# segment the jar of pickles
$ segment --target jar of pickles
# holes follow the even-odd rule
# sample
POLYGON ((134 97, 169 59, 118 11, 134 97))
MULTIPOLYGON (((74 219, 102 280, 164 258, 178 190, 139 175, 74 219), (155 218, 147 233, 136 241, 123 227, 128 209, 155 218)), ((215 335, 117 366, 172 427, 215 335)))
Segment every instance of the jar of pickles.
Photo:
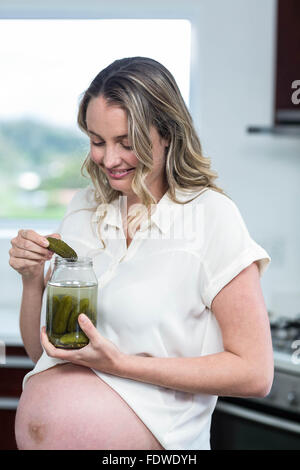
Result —
POLYGON ((97 279, 94 272, 91 258, 79 258, 76 260, 55 256, 54 267, 50 280, 47 285, 46 329, 49 340, 55 347, 69 349, 78 349, 88 344, 89 340, 80 327, 78 321, 78 317, 81 312, 88 316, 95 326, 97 321, 97 302, 98 286, 97 279))

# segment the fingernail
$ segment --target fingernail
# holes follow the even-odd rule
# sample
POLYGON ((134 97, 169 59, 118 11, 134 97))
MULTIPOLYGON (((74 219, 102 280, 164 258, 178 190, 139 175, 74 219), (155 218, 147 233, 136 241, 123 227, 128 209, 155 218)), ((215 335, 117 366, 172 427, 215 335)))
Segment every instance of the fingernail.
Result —
POLYGON ((87 322, 87 318, 85 314, 83 314, 83 313, 79 315, 79 318, 82 323, 83 323, 87 322))

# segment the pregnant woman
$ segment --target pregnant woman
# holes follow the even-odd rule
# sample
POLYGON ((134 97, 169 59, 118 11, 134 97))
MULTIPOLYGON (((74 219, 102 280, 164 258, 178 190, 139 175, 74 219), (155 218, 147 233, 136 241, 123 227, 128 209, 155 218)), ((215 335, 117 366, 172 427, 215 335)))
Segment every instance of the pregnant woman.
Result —
POLYGON ((90 177, 90 186, 76 192, 55 235, 63 239, 81 256, 91 256, 98 282, 97 329, 83 313, 79 317, 80 326, 90 340, 88 345, 78 350, 57 349, 49 342, 45 330, 45 289, 53 261, 44 277, 45 262, 51 258, 47 239, 32 230, 21 230, 11 242, 10 265, 22 275, 23 289, 20 324, 25 349, 35 363, 34 369, 25 376, 15 424, 18 449, 209 449, 211 418, 218 396, 263 397, 269 392, 273 377, 273 359, 269 323, 259 279, 270 261, 267 252, 251 238, 236 204, 215 183, 216 175, 202 151, 191 117, 173 77, 165 67, 152 59, 134 57, 115 61, 97 75, 82 97, 78 114, 78 126, 90 138, 90 151, 83 165, 90 177))

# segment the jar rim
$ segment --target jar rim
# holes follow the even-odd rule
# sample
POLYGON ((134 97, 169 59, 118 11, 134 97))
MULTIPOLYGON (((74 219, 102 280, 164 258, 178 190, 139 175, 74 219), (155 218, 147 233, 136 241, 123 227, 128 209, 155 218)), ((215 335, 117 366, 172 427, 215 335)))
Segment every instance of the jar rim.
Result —
POLYGON ((91 266, 93 265, 93 261, 91 257, 79 257, 75 260, 74 258, 63 258, 58 255, 56 255, 54 259, 54 263, 56 266, 59 265, 63 265, 71 267, 84 266, 91 266))

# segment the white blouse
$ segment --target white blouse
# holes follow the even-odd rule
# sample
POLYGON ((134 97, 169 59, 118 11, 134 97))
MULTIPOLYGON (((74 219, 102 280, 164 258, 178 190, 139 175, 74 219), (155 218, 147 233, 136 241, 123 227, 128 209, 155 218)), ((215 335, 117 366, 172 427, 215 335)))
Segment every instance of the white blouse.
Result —
MULTIPOLYGON (((235 203, 225 195, 210 189, 199 192, 176 191, 178 200, 194 200, 183 205, 172 202, 167 193, 162 198, 156 206, 149 222, 144 222, 134 236, 128 249, 122 223, 121 208, 125 198, 121 197, 106 207, 107 212, 101 226, 101 233, 106 245, 104 250, 97 231, 97 222, 104 206, 95 207, 93 188, 89 187, 77 192, 67 210, 59 231, 63 239, 81 256, 91 256, 99 285, 98 300, 97 329, 124 353, 162 357, 197 357, 223 351, 221 330, 210 308, 214 297, 224 286, 254 261, 258 261, 261 276, 271 260, 267 252, 251 238, 235 203)), ((114 389, 128 404, 167 450, 210 449, 210 432, 211 418, 218 397, 205 394, 192 394, 103 373, 93 369, 95 373, 114 389)), ((45 350, 34 368, 24 377, 23 388, 29 376, 65 361, 47 357, 45 350)), ((41 325, 45 325, 45 298, 44 294, 41 318, 41 325)))

